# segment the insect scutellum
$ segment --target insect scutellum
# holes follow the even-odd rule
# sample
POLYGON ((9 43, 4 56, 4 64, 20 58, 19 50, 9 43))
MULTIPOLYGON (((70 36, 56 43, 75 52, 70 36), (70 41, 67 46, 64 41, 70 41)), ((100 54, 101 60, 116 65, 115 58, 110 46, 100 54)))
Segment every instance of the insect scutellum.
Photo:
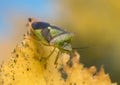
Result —
POLYGON ((57 49, 58 47, 59 51, 54 63, 56 64, 57 62, 57 60, 59 56, 59 54, 64 52, 71 53, 72 51, 71 41, 73 37, 73 33, 68 32, 63 29, 56 26, 54 26, 46 22, 42 22, 36 19, 30 18, 28 18, 28 20, 29 26, 33 29, 31 29, 33 33, 34 33, 36 37, 40 39, 40 41, 45 45, 52 46, 54 47, 53 51, 45 58, 48 59, 50 57, 55 50, 56 47, 57 49))

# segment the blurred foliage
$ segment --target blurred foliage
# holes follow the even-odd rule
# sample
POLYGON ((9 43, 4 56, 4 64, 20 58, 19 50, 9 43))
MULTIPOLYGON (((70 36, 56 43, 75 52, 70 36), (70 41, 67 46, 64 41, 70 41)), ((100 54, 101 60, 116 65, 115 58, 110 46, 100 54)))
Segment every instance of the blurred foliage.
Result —
POLYGON ((109 71, 110 75, 114 81, 119 81, 120 77, 120 70, 119 65, 120 55, 119 50, 120 52, 120 38, 119 40, 120 32, 120 1, 118 0, 112 1, 114 0, 64 0, 60 2, 60 16, 58 25, 59 24, 60 24, 65 28, 69 29, 70 31, 75 32, 75 36, 73 42, 73 47, 80 48, 82 49, 78 49, 81 55, 81 60, 86 66, 95 65, 99 68, 102 63, 104 65, 108 73, 109 71))
POLYGON ((65 53, 62 53, 58 59, 57 64, 54 64, 55 58, 59 50, 60 49, 56 49, 50 57, 46 59, 47 56, 51 53, 54 48, 55 47, 49 46, 47 46, 43 45, 41 41, 38 42, 37 37, 33 34, 26 34, 23 41, 18 45, 16 47, 11 54, 11 56, 8 61, 4 62, 0 67, 0 85, 117 85, 117 83, 112 83, 110 78, 108 74, 106 74, 103 67, 102 66, 100 70, 98 73, 95 66, 91 66, 90 68, 86 68, 81 62, 80 64, 80 56, 76 51, 75 53, 71 58, 69 64, 68 62, 70 57, 71 56, 65 53))

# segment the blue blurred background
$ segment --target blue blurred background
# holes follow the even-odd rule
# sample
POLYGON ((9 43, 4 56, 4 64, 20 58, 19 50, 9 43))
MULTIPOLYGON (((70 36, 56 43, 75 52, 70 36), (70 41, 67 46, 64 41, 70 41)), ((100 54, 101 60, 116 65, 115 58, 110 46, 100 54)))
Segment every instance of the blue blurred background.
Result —
POLYGON ((55 17, 56 18, 58 14, 57 14, 58 12, 56 4, 57 2, 50 0, 1 0, 0 3, 0 11, 1 9, 0 18, 0 57, 1 55, 2 59, 0 59, 1 62, 3 58, 4 58, 10 54, 10 50, 11 50, 15 47, 17 43, 22 40, 23 36, 20 35, 22 35, 26 32, 27 28, 25 26, 27 22, 27 18, 29 17, 33 17, 48 21, 53 20, 55 21, 55 17))
POLYGON ((28 30, 25 26, 27 22, 27 18, 30 17, 37 18, 43 21, 49 22, 56 25, 66 29, 67 30, 71 32, 75 32, 75 36, 73 40, 72 44, 74 48, 81 48, 77 50, 80 53, 81 57, 81 62, 85 64, 86 67, 93 65, 97 66, 98 70, 102 64, 103 66, 104 64, 105 70, 106 72, 110 74, 110 78, 111 77, 113 82, 116 82, 115 81, 120 83, 120 66, 119 68, 120 62, 120 37, 119 39, 120 33, 120 1, 118 0, 112 1, 114 0, 1 0, 0 3, 0 12, 1 10, 0 17, 0 63, 4 60, 10 57, 10 53, 17 44, 23 39, 23 34, 28 30))

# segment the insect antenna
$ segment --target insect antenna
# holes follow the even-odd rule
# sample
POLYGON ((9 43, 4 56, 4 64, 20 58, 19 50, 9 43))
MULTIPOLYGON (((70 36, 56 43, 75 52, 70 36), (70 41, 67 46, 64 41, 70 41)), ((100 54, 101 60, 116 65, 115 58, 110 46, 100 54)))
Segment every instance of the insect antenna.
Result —
POLYGON ((87 46, 85 47, 74 47, 71 49, 79 49, 77 50, 83 49, 90 48, 92 47, 87 46))

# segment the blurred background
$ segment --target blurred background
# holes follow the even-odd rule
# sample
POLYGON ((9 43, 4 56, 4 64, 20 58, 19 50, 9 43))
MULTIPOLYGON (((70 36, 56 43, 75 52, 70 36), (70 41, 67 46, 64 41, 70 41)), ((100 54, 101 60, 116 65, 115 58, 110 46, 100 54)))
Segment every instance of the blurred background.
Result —
POLYGON ((120 66, 119 68, 120 62, 120 1, 118 0, 0 0, 0 51, 0 64, 6 59, 10 57, 11 50, 12 51, 15 47, 15 46, 21 42, 23 38, 23 34, 27 31, 26 25, 28 17, 32 17, 40 19, 42 21, 49 22, 56 25, 66 29, 67 30, 75 33, 75 36, 72 43, 74 49, 75 48, 80 48, 78 49, 77 49, 81 56, 81 62, 86 66, 84 67, 89 67, 93 65, 97 66, 98 70, 103 64, 106 72, 107 74, 108 72, 113 82, 119 82, 120 85, 120 66))

